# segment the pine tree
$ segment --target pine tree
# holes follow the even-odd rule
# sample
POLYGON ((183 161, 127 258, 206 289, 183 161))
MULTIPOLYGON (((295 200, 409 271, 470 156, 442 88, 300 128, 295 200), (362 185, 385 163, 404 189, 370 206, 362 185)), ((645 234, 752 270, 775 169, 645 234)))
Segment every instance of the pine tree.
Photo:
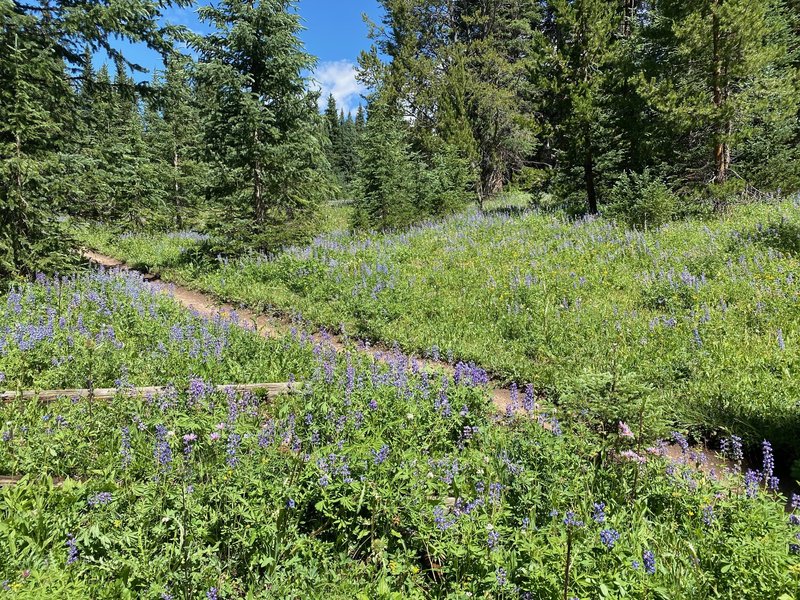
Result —
POLYGON ((707 0, 692 2, 681 0, 664 0, 658 3, 644 34, 659 45, 654 50, 660 59, 645 86, 650 101, 664 117, 667 129, 677 130, 684 145, 674 144, 686 168, 698 174, 702 181, 724 185, 754 140, 768 156, 752 157, 755 162, 767 160, 776 149, 785 148, 796 119, 798 103, 795 71, 791 63, 793 55, 790 19, 781 0, 707 0))
POLYGON ((359 179, 359 196, 356 200, 353 221, 354 227, 382 229, 402 227, 412 223, 419 215, 420 184, 418 163, 407 142, 403 122, 397 113, 384 98, 378 98, 370 105, 365 134, 361 145, 359 179))
POLYGON ((33 1, 29 2, 0 2, 0 19, 2 23, 0 61, 0 143, 2 147, 2 178, 0 196, 4 209, 0 215, 0 236, 3 240, 2 275, 28 273, 39 268, 54 269, 69 262, 75 255, 69 252, 70 243, 59 224, 58 211, 76 197, 76 188, 68 178, 74 168, 80 170, 90 165, 78 165, 75 141, 67 132, 80 132, 76 122, 79 107, 69 79, 80 67, 88 68, 86 56, 99 50, 124 62, 124 58, 111 41, 112 36, 141 43, 167 54, 177 28, 160 26, 161 12, 171 3, 146 0, 131 0, 125 3, 90 0, 78 3, 33 1))
POLYGON ((146 130, 145 139, 152 168, 159 186, 159 193, 167 207, 166 224, 182 230, 186 225, 186 221, 194 212, 199 201, 200 190, 205 168, 200 158, 200 116, 193 89, 190 83, 190 62, 183 57, 175 56, 167 60, 165 73, 153 83, 154 92, 148 100, 145 115, 146 130))
POLYGON ((304 51, 298 37, 300 26, 293 2, 286 0, 225 0, 215 7, 205 6, 199 9, 202 20, 214 26, 215 32, 195 41, 201 55, 199 71, 210 104, 205 127, 205 143, 214 162, 222 209, 227 216, 217 222, 232 239, 251 238, 262 249, 291 240, 306 233, 319 199, 333 188, 325 176, 329 168, 318 137, 319 119, 314 95, 307 92, 303 72, 311 70, 315 60, 304 51))
POLYGON ((588 212, 595 214, 599 209, 598 175, 602 167, 615 172, 619 172, 618 157, 621 150, 615 137, 613 107, 616 100, 611 98, 608 92, 611 75, 616 68, 617 52, 617 33, 621 26, 619 5, 602 0, 549 0, 549 19, 554 24, 548 33, 556 59, 546 66, 541 81, 547 81, 552 102, 550 120, 556 163, 563 174, 564 186, 561 191, 566 195, 572 187, 572 183, 580 178, 583 183, 583 192, 588 212))
POLYGON ((59 121, 59 115, 64 115, 71 96, 63 61, 53 56, 48 47, 25 35, 34 19, 1 10, 5 25, 0 34, 0 127, 0 207, 0 279, 19 274, 30 274, 39 269, 49 269, 72 261, 60 246, 62 237, 68 238, 60 225, 48 191, 57 172, 58 152, 64 140, 63 123, 59 121))

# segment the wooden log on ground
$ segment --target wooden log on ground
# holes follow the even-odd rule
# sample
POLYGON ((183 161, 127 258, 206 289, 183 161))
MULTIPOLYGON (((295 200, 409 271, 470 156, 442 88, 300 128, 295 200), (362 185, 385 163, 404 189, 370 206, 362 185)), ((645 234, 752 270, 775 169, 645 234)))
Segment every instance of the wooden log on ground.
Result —
MULTIPOLYGON (((92 398, 96 400, 107 400, 112 399, 119 395, 138 396, 156 395, 173 388, 166 386, 151 386, 147 387, 109 388, 83 389, 45 390, 6 391, 0 395, 3 402, 10 403, 16 400, 37 400, 41 402, 51 402, 59 398, 92 398)), ((302 383, 281 383, 231 384, 213 386, 217 391, 254 392, 264 393, 269 398, 273 398, 301 388, 302 383)))

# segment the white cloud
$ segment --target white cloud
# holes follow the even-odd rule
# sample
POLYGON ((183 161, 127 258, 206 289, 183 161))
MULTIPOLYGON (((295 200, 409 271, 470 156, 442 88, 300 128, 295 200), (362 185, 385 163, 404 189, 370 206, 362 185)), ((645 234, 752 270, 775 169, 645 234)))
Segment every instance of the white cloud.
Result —
POLYGON ((333 94, 339 108, 344 110, 346 114, 351 111, 355 112, 361 101, 361 95, 367 91, 365 87, 356 80, 356 65, 346 60, 321 62, 312 76, 312 87, 321 91, 319 102, 321 111, 326 107, 329 94, 333 94))

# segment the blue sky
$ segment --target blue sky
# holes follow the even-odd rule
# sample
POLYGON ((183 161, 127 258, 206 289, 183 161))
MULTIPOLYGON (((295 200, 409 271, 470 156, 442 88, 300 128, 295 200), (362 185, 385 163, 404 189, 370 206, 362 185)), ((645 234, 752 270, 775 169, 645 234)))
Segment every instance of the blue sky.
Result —
MULTIPOLYGON (((326 101, 328 93, 333 93, 339 105, 347 111, 354 110, 360 102, 360 96, 364 91, 354 78, 354 69, 359 53, 369 47, 368 28, 362 19, 362 13, 366 13, 374 22, 380 22, 381 10, 376 0, 299 0, 298 8, 306 30, 300 35, 308 52, 318 57, 319 62, 313 76, 317 86, 322 90, 321 102, 326 101)), ((159 55, 146 48, 121 42, 119 46, 128 59, 148 69, 150 73, 138 75, 138 79, 149 79, 153 69, 161 68, 162 64, 159 55)), ((186 26, 199 34, 208 30, 198 19, 195 13, 196 7, 184 8, 169 8, 165 14, 165 21, 186 26)))

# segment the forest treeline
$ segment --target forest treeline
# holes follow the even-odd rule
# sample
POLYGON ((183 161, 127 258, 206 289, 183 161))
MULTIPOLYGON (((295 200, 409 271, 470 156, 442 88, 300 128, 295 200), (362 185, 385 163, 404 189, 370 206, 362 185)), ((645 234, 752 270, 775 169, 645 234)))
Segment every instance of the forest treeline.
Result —
POLYGON ((2 32, 0 59, 0 277, 64 268, 74 257, 68 229, 72 218, 111 221, 127 228, 192 229, 210 232, 215 252, 239 253, 248 249, 270 250, 305 239, 315 231, 320 204, 335 197, 352 201, 354 228, 399 227, 483 201, 510 187, 531 193, 535 203, 575 214, 603 212, 638 225, 654 225, 671 218, 720 210, 737 196, 800 190, 799 0, 382 0, 384 19, 372 26, 373 47, 360 56, 358 77, 368 90, 364 109, 346 115, 331 96, 322 115, 309 76, 316 63, 300 43, 302 5, 288 0, 226 0, 196 9, 211 33, 202 36, 163 22, 163 11, 191 3, 142 0, 0 0, 2 32), (116 39, 145 44, 163 55, 165 67, 144 84, 133 79, 138 68, 116 49, 116 39), (108 60, 97 70, 98 55, 108 60))

